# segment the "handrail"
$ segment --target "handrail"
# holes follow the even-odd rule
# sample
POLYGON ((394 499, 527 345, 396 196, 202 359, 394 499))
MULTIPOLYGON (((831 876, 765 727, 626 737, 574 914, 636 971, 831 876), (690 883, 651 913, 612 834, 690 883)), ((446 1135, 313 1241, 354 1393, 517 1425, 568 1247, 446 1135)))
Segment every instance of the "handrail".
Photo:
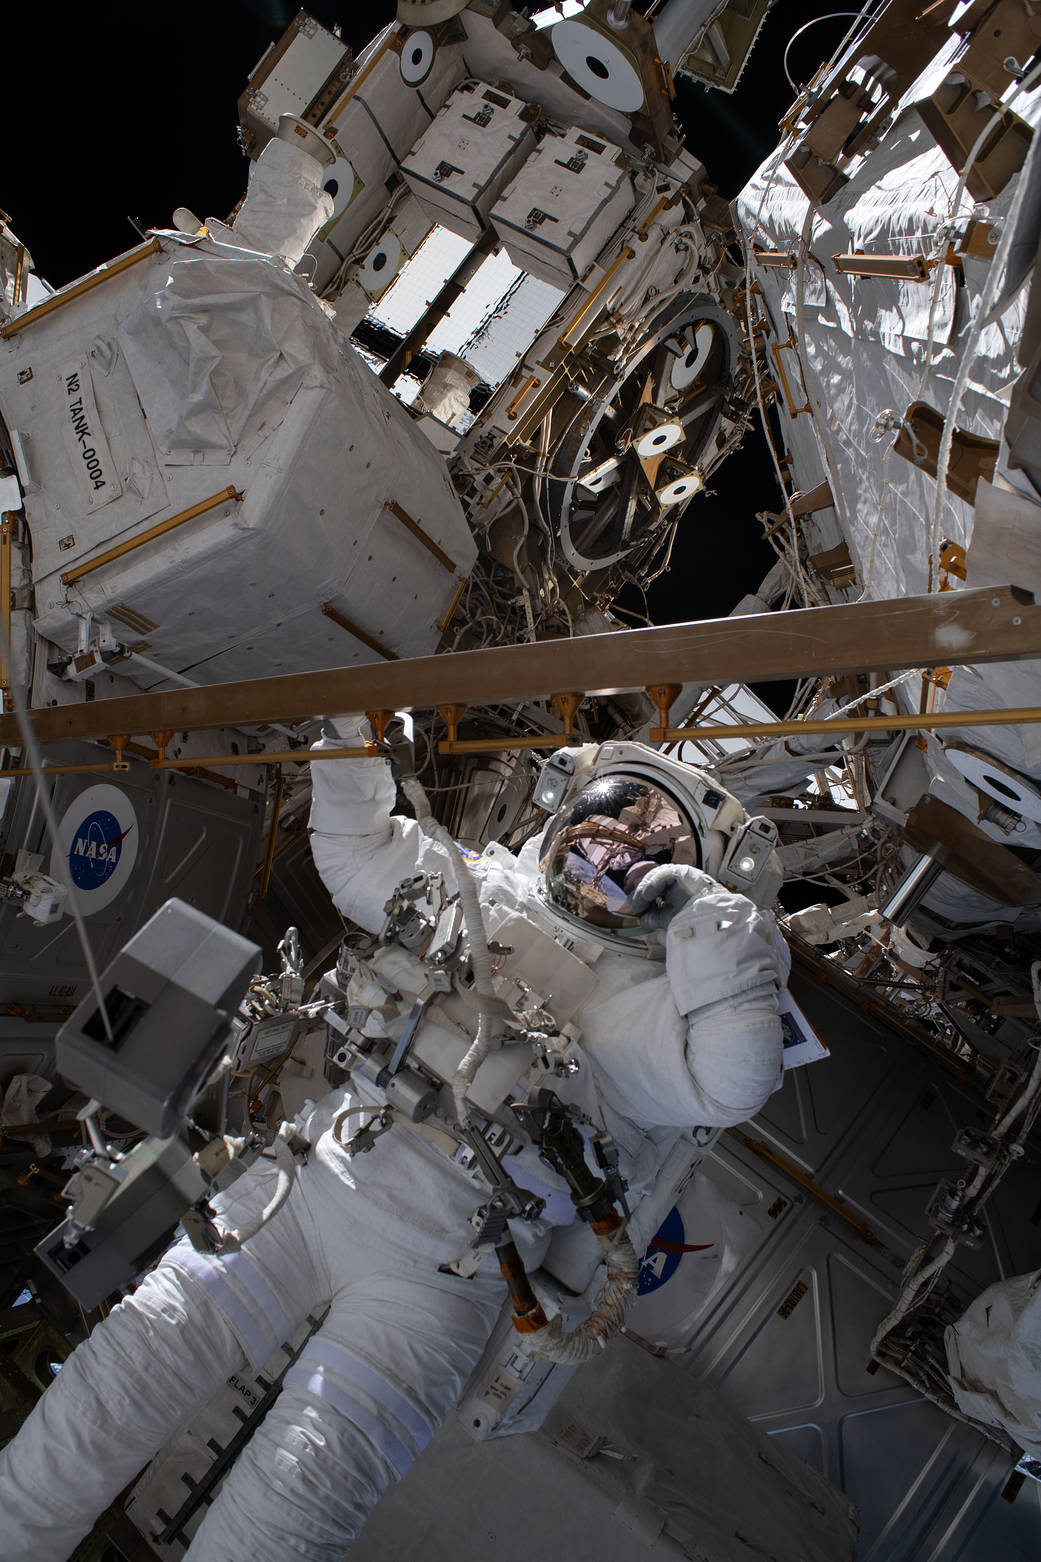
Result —
POLYGON ((129 538, 124 540, 92 559, 86 561, 61 574, 61 583, 66 587, 188 521, 232 500, 241 501, 245 493, 230 486, 223 490, 129 538))
POLYGON ((141 261, 162 252, 162 245, 156 237, 131 251, 45 299, 25 313, 0 326, 0 337, 8 339, 70 302, 82 296, 141 261))

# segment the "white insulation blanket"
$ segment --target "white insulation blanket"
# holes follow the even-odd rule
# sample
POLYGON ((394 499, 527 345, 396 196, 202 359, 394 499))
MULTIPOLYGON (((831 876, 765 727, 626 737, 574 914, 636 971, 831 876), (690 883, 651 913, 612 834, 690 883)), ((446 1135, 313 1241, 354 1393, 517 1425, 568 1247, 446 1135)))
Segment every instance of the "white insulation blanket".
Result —
MULTIPOLYGON (((784 164, 795 143, 787 141, 759 170, 735 202, 737 216, 747 247, 793 254, 795 267, 751 266, 778 344, 792 343, 779 353, 796 407, 808 402, 812 411, 791 415, 782 399, 777 406, 798 489, 807 490, 827 479, 836 503, 811 526, 810 552, 845 537, 857 577, 845 600, 915 596, 931 589, 929 559, 947 541, 970 546, 974 509, 948 492, 937 526, 933 517, 937 482, 893 450, 898 424, 912 403, 922 399, 946 416, 971 319, 980 301, 990 262, 965 255, 960 269, 941 262, 924 282, 842 275, 834 257, 859 251, 876 257, 944 254, 973 214, 998 234, 1014 200, 1021 174, 985 205, 958 193, 959 177, 912 105, 932 92, 943 61, 908 91, 879 147, 846 169, 849 182, 823 207, 812 207, 784 164)), ((1024 288, 997 322, 979 333, 956 426, 969 432, 1000 441, 1018 368, 1014 360, 1028 294, 1024 288)), ((949 709, 1032 704, 1041 668, 1036 662, 956 671, 942 704, 949 709)), ((1027 774, 1041 775, 1041 730, 1029 726, 967 731, 950 737, 984 746, 1027 774)), ((1036 90, 1014 106, 1031 123, 1039 116, 1036 90)), ((916 679, 900 695, 916 710, 920 686, 916 679)), ((1011 474, 1014 482, 1026 488, 1022 474, 1011 474)), ((967 587, 981 583, 969 571, 967 587)))
POLYGON ((162 288, 146 294, 122 323, 121 343, 156 444, 162 452, 236 451, 252 431, 277 426, 297 391, 305 386, 331 389, 336 385, 340 368, 332 337, 322 316, 308 303, 298 278, 247 252, 224 251, 227 258, 212 260, 192 253, 170 264, 162 288))
POLYGON ((944 1334, 954 1399, 965 1413, 986 1424, 1003 1428, 1026 1451, 1041 1458, 1041 1270, 992 1284, 944 1334))

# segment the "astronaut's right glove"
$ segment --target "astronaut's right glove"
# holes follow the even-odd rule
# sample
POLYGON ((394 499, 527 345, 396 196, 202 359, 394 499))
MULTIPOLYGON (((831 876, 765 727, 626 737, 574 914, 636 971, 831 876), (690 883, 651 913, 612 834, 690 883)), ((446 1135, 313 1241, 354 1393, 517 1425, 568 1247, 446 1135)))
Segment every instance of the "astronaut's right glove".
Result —
POLYGON ((322 738, 327 741, 349 747, 361 742, 370 741, 372 736, 371 726, 364 712, 352 712, 322 718, 322 738))
POLYGON ((679 911, 692 899, 700 896, 713 881, 700 869, 688 864, 667 864, 657 866, 646 872, 628 895, 633 912, 640 917, 641 925, 648 930, 665 929, 679 911))

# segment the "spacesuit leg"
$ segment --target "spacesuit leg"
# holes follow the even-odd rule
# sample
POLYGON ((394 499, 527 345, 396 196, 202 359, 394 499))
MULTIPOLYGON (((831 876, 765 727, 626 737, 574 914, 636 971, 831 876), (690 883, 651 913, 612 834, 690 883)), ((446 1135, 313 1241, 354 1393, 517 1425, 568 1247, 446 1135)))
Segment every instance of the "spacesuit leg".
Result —
MULTIPOLYGON (((283 1209, 239 1252, 217 1259, 199 1254, 184 1240, 171 1248, 162 1261, 70 1357, 14 1439, 0 1454, 0 1557, 3 1562, 63 1562, 100 1513, 150 1459, 247 1359, 257 1368, 295 1330, 328 1284, 313 1266, 312 1228, 297 1184, 283 1209)), ((239 1229, 270 1201, 277 1172, 272 1161, 260 1160, 218 1202, 223 1223, 239 1229)))
POLYGON ((382 1493, 405 1473, 457 1400, 483 1350, 506 1293, 494 1269, 467 1280, 441 1274, 428 1263, 386 1256, 375 1272, 338 1290, 325 1322, 287 1374, 280 1396, 231 1472, 190 1546, 184 1562, 238 1562, 247 1553, 251 1562, 340 1562, 382 1493))
POLYGON ((242 1347, 222 1312, 191 1276, 163 1265, 144 1280, 68 1359, 15 1438, 0 1454, 0 1554, 5 1562, 64 1562, 97 1517, 142 1467, 245 1360, 242 1347))

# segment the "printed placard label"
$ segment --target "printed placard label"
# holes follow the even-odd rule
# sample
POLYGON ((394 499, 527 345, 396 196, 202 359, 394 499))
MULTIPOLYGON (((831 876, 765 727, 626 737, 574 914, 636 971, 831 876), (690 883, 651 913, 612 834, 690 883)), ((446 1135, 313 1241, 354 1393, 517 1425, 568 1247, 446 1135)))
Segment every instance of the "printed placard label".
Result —
POLYGON ((62 429, 78 492, 90 510, 97 509, 121 496, 122 488, 98 412, 90 369, 86 359, 80 359, 65 366, 58 375, 62 405, 62 429))

